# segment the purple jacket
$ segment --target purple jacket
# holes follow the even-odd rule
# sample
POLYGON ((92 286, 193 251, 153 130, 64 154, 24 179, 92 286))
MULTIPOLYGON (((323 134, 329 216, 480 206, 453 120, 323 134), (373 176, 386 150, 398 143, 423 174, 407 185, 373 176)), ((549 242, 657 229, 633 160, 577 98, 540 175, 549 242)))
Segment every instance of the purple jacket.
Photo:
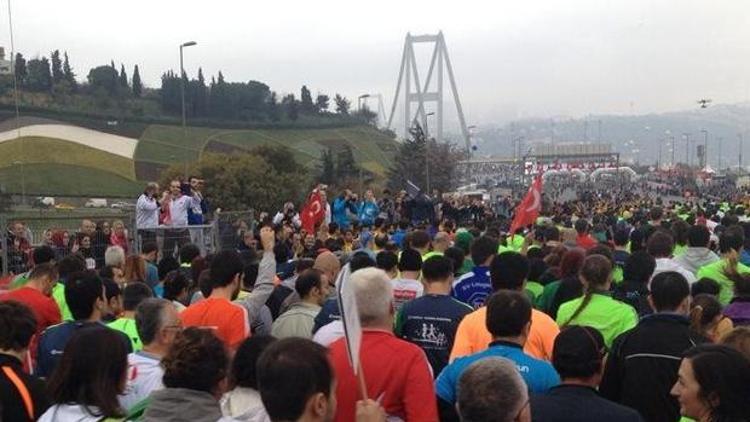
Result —
POLYGON ((724 310, 724 315, 732 320, 734 326, 750 326, 750 297, 735 297, 724 310))

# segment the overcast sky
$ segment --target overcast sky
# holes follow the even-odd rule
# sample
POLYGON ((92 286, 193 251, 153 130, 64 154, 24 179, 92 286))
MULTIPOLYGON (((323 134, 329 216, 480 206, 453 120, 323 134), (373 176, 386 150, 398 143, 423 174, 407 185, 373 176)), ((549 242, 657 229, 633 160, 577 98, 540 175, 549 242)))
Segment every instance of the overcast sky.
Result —
MULTIPOLYGON (((27 57, 46 55, 53 49, 67 50, 80 79, 95 65, 124 62, 129 74, 137 62, 146 85, 157 87, 163 70, 179 67, 178 43, 193 39, 199 44, 186 50, 186 70, 193 76, 201 65, 208 78, 221 69, 228 81, 261 80, 278 92, 297 92, 304 83, 314 92, 341 93, 351 98, 366 92, 382 92, 389 108, 394 93, 405 35, 444 31, 468 124, 490 124, 523 117, 578 116, 590 113, 644 113, 694 108, 696 100, 705 96, 719 103, 747 101, 750 96, 750 1, 741 0, 649 0, 445 1, 338 0, 298 1, 191 1, 13 0, 15 47, 27 57)), ((5 0, 0 6, 0 43, 10 49, 5 0)))

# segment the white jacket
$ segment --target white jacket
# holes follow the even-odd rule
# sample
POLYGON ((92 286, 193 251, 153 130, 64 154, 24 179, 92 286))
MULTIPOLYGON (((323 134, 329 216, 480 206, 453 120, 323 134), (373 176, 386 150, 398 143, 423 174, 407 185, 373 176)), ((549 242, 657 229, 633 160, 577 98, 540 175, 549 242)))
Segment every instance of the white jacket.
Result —
POLYGON ((232 418, 238 421, 245 422, 270 422, 270 419, 266 412, 261 400, 259 392, 251 388, 242 387, 238 387, 223 396, 221 400, 221 408, 223 416, 232 418))
MULTIPOLYGON (((63 404, 57 404, 49 408, 38 420, 38 422, 58 422, 62 421, 69 422, 97 422, 102 420, 103 416, 94 416, 87 411, 85 407, 79 405, 63 404)), ((98 412, 98 408, 90 408, 91 412, 96 413, 98 412)))
MULTIPOLYGON (((674 260, 675 259, 668 258, 656 258, 656 267, 652 276, 652 280, 657 274, 664 272, 676 272, 682 274, 691 285, 697 281, 695 275, 691 272, 687 270, 674 260)), ((649 287, 650 289, 650 282, 649 287)))

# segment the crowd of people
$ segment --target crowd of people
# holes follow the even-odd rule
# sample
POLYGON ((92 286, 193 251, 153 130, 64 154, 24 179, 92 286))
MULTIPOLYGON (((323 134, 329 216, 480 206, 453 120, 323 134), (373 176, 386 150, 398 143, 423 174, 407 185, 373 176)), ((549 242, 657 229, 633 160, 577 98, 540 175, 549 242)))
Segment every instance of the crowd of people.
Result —
MULTIPOLYGON (((750 210, 736 195, 724 201, 667 201, 634 192, 615 193, 581 188, 572 201, 546 199, 538 221, 511 234, 509 218, 478 202, 463 215, 451 201, 384 193, 379 200, 371 190, 360 198, 346 189, 329 201, 324 189, 320 193, 325 211, 312 232, 305 231, 299 211, 291 203, 240 228, 235 248, 203 254, 189 228, 188 211, 201 205, 199 191, 176 180, 166 195, 150 184, 139 201, 139 230, 150 231, 169 220, 182 239, 173 243, 146 236, 137 253, 126 244, 106 242, 100 265, 79 249, 63 255, 48 243, 28 248, 26 268, 15 275, 6 292, 0 293, 0 416, 7 421, 303 421, 661 421, 750 421, 750 210), (355 299, 362 331, 358 367, 352 369, 337 292, 343 279, 355 299)), ((22 239, 23 226, 11 228, 22 239)))

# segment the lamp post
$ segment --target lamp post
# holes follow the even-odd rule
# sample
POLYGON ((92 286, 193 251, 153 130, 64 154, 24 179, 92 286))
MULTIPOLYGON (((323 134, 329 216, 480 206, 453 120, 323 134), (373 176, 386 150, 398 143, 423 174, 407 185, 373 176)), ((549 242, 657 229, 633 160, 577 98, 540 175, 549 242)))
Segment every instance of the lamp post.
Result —
POLYGON ((704 134, 704 146, 702 163, 702 167, 706 167, 708 164, 708 159, 707 154, 708 150, 707 145, 708 136, 708 132, 705 128, 700 131, 704 134))
MULTIPOLYGON (((180 57, 180 68, 181 72, 180 76, 181 84, 181 107, 182 117, 183 139, 183 143, 186 144, 187 133, 186 124, 185 92, 185 81, 186 77, 184 69, 183 56, 183 49, 186 47, 195 46, 197 43, 194 41, 183 42, 179 47, 180 57)), ((186 153, 185 166, 185 179, 189 178, 188 177, 188 157, 186 153)))
POLYGON ((691 165, 690 158, 690 134, 688 133, 683 133, 682 135, 686 142, 686 159, 685 163, 688 167, 689 166, 691 165))
POLYGON ((740 172, 742 168, 743 148, 743 135, 742 133, 738 133, 739 144, 738 151, 739 151, 738 158, 738 172, 740 172))
MULTIPOLYGON (((431 192, 430 173, 429 150, 429 145, 430 139, 427 135, 427 132, 425 132, 425 161, 426 183, 426 187, 425 192, 428 196, 431 192)), ((425 117, 433 116, 436 112, 430 112, 425 115, 425 117)))

